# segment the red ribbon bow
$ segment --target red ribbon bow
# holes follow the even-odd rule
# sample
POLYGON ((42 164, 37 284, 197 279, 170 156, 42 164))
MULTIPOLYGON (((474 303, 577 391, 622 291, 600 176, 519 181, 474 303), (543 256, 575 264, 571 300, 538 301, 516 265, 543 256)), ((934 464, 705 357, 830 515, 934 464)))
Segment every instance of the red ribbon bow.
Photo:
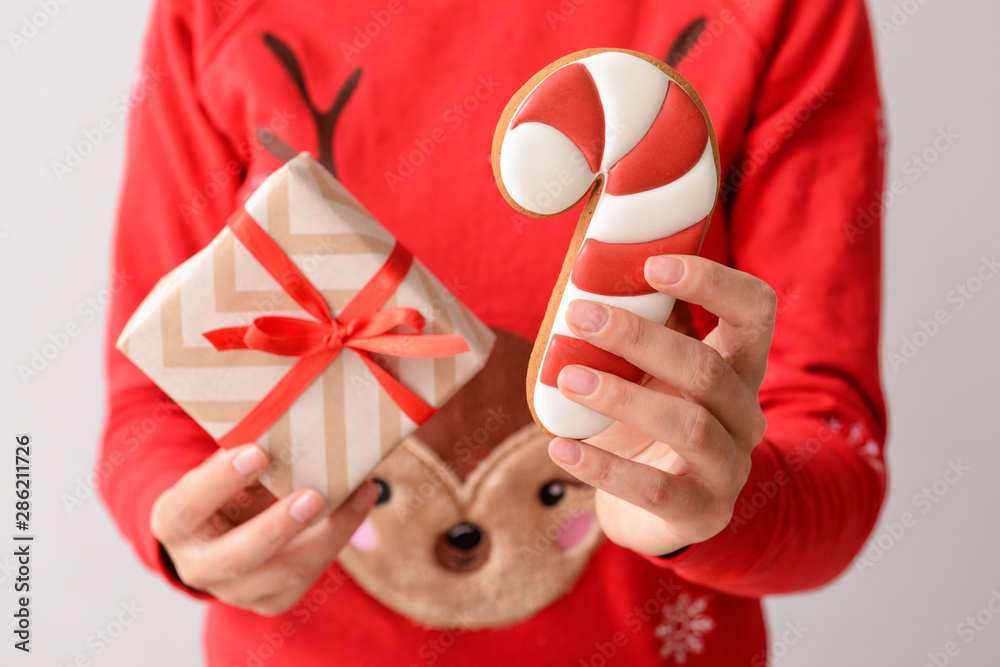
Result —
POLYGON ((244 209, 239 209, 227 222, 233 233, 288 294, 318 321, 278 316, 259 317, 249 326, 223 328, 202 333, 217 350, 250 349, 300 358, 265 397, 235 426, 217 441, 222 447, 229 447, 255 440, 267 430, 321 374, 345 347, 355 351, 396 404, 417 424, 422 424, 436 411, 382 368, 370 355, 376 353, 407 357, 433 358, 453 356, 470 350, 466 342, 460 335, 423 335, 425 318, 416 309, 400 307, 380 310, 405 277, 412 263, 412 255, 397 243, 382 267, 335 318, 320 293, 277 244, 256 223, 244 209), (412 327, 413 333, 391 333, 397 327, 412 327))

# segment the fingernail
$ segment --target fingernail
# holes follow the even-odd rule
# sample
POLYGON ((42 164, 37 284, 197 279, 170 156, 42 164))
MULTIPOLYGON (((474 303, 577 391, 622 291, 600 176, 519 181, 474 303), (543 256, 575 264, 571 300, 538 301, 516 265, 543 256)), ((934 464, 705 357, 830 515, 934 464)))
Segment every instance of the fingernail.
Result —
POLYGON ((568 440, 557 438, 552 443, 550 450, 552 457, 570 466, 574 466, 578 464, 582 457, 582 452, 580 447, 576 444, 568 440))
POLYGON ((375 501, 378 495, 378 489, 372 484, 365 484, 354 492, 350 498, 349 503, 350 507, 356 512, 360 513, 366 511, 375 501))
POLYGON ((314 518, 325 507, 325 501, 319 493, 314 491, 308 491, 303 493, 292 502, 289 507, 289 512, 292 518, 299 522, 306 522, 314 518))
POLYGON ((684 263, 680 260, 676 258, 667 256, 658 256, 650 258, 647 262, 647 269, 650 277, 655 281, 662 284, 673 284, 679 282, 684 275, 685 267, 684 263))
POLYGON ((588 369, 578 366, 565 366, 560 373, 558 384, 562 387, 573 393, 584 396, 589 396, 596 390, 599 382, 598 376, 588 369))
POLYGON ((582 300, 576 300, 570 303, 567 314, 570 322, 582 331, 594 333, 599 332, 606 324, 609 318, 609 313, 606 306, 593 302, 582 300))
POLYGON ((259 471, 266 465, 266 457, 262 450, 255 446, 249 446, 234 457, 232 463, 236 471, 241 475, 246 476, 259 471))

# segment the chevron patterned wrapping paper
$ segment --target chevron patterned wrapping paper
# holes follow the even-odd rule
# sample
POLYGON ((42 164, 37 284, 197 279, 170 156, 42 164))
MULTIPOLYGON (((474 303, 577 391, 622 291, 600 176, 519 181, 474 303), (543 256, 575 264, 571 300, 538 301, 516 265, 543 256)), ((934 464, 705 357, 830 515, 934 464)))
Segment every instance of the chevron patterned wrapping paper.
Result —
MULTIPOLYGON (((161 279, 124 327, 116 346, 213 437, 219 440, 265 397, 299 359, 250 349, 217 350, 202 334, 210 330, 248 325, 261 316, 282 316, 315 321, 256 260, 227 226, 209 245, 161 279)), ((345 348, 256 442, 271 455, 272 463, 260 481, 279 498, 301 487, 315 488, 326 496, 332 509, 341 503, 394 447, 418 427, 389 396, 355 350, 345 348)), ((314 285, 335 317, 386 261, 396 241, 329 172, 303 152, 272 174, 246 202, 244 209, 314 285)), ((486 363, 495 335, 466 308, 416 258, 384 308, 412 307, 426 319, 424 334, 457 334, 465 340, 470 351, 444 358, 414 358, 372 354, 377 363, 428 405, 439 408, 486 363)))

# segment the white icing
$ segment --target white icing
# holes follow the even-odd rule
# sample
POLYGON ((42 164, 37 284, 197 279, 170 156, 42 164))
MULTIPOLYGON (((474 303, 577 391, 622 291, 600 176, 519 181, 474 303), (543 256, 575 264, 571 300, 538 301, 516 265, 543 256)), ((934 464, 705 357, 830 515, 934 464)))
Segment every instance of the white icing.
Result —
MULTIPOLYGON (((558 389, 543 385, 537 377, 533 405, 536 414, 547 430, 565 437, 584 438, 595 435, 606 428, 613 420, 590 410, 564 397, 558 389), (569 435, 573 432, 584 435, 569 435)), ((578 338, 570 329, 566 320, 568 305, 575 299, 587 299, 626 309, 640 316, 655 322, 665 322, 674 304, 674 298, 658 292, 629 297, 598 295, 582 290, 567 282, 564 293, 553 322, 550 336, 558 334, 578 338)), ((542 358, 540 367, 544 367, 547 346, 542 358)))
POLYGON ((559 390, 536 381, 534 393, 534 405, 536 413, 544 428, 553 433, 564 437, 580 439, 591 437, 604 430, 613 423, 613 419, 592 411, 562 395, 559 390))
POLYGON ((647 133, 664 102, 670 79, 662 70, 645 60, 626 53, 616 52, 605 52, 576 61, 585 65, 594 79, 605 113, 605 148, 600 171, 605 172, 631 150, 647 133))
MULTIPOLYGON (((543 215, 558 214, 574 204, 589 190, 598 174, 592 173, 582 152, 561 132, 543 123, 527 122, 506 131, 500 151, 500 175, 510 197, 522 208, 543 215)), ((711 139, 698 162, 689 172, 672 183, 644 192, 618 196, 602 193, 585 237, 611 243, 639 243, 665 238, 693 225, 708 216, 717 196, 718 180, 711 139)), ((599 173, 603 175, 643 139, 662 107, 671 79, 666 73, 644 59, 622 52, 605 52, 576 61, 586 66, 594 81, 605 113, 605 146, 599 173)), ((577 404, 536 378, 533 407, 540 422, 548 431, 566 437, 582 439, 597 435, 614 421, 577 404)), ((658 323, 666 322, 675 300, 661 293, 632 296, 603 296, 577 289, 569 279, 554 319, 550 336, 558 334, 574 337, 564 319, 568 305, 575 298, 586 298, 625 309, 658 323)))
POLYGON ((673 298, 659 292, 634 296, 611 296, 594 294, 578 288, 568 280, 552 326, 552 334, 559 334, 576 337, 571 333, 566 320, 566 313, 569 303, 575 299, 586 299, 625 309, 643 317, 659 323, 665 322, 673 305, 673 298))
POLYGON ((501 177, 509 195, 522 208, 538 214, 547 215, 559 213, 569 208, 586 194, 597 176, 590 171, 585 157, 569 138, 551 126, 535 122, 525 122, 506 132, 501 148, 500 159, 500 169, 501 177))
POLYGON ((648 191, 618 196, 602 193, 588 228, 586 237, 609 243, 639 243, 667 237, 689 227, 705 218, 711 211, 717 195, 718 179, 712 146, 709 140, 699 161, 691 170, 675 181, 648 191))

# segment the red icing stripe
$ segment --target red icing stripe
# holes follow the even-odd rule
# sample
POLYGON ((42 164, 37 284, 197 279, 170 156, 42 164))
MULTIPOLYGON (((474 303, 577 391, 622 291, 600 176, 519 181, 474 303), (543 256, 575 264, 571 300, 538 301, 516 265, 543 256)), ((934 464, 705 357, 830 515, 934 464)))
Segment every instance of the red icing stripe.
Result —
POLYGON ((664 102, 648 132, 633 149, 609 169, 605 191, 613 195, 627 195, 656 188, 676 180, 691 169, 700 159, 705 149, 708 138, 708 125, 700 109, 686 91, 674 82, 670 82, 664 102))
POLYGON ((557 334, 552 336, 545 354, 545 358, 539 376, 542 384, 557 388, 557 376, 564 366, 577 364, 616 375, 628 381, 637 382, 645 375, 642 370, 618 356, 582 340, 563 335, 557 334))
POLYGON ((642 243, 624 244, 607 243, 590 238, 585 240, 574 263, 570 278, 573 285, 582 290, 595 294, 611 296, 631 296, 651 293, 655 291, 644 279, 644 264, 648 257, 666 254, 694 254, 698 252, 707 218, 666 238, 642 243))
POLYGON ((526 122, 538 122, 551 126, 568 137, 586 158, 592 172, 599 171, 605 145, 605 124, 604 109, 594 80, 588 69, 581 63, 572 63, 557 70, 547 77, 527 96, 511 122, 511 130, 526 122))

